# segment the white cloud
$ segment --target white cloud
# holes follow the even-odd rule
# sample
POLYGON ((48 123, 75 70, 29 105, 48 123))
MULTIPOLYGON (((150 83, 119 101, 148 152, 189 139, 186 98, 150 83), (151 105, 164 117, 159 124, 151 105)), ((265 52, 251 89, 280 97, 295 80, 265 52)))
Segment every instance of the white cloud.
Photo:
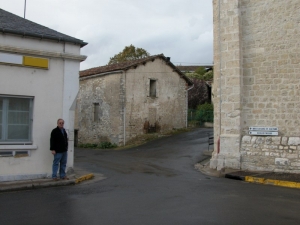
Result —
MULTIPOLYGON (((81 69, 105 65, 109 60, 109 58, 122 51, 124 47, 131 44, 143 48, 152 54, 158 54, 163 53, 167 56, 171 56, 171 61, 175 64, 212 63, 213 40, 212 29, 212 4, 211 0, 171 0, 167 1, 155 0, 41 0, 27 0, 26 18, 40 24, 63 33, 83 40, 90 43, 82 49, 82 54, 87 55, 87 60, 81 64, 81 69)), ((1 8, 22 17, 24 12, 24 0, 10 0, 0 2, 1 8)))

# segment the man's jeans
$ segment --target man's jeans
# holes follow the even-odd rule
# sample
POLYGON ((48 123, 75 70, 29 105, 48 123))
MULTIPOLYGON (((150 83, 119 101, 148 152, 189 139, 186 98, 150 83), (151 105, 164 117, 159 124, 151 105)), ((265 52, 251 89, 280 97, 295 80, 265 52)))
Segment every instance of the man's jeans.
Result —
POLYGON ((66 171, 65 173, 66 168, 67 158, 67 150, 66 152, 58 153, 55 154, 54 157, 52 169, 52 178, 57 178, 57 173, 59 167, 59 174, 60 178, 64 178, 66 175, 66 171))

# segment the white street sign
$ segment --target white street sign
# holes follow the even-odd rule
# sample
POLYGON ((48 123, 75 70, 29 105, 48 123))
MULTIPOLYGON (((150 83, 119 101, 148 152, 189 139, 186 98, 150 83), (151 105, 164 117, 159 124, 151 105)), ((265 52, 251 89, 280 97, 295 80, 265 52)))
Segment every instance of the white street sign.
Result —
POLYGON ((249 127, 249 131, 278 131, 278 128, 276 127, 249 127))
POLYGON ((249 135, 261 135, 270 136, 274 136, 278 135, 278 132, 274 132, 262 131, 249 131, 249 135))

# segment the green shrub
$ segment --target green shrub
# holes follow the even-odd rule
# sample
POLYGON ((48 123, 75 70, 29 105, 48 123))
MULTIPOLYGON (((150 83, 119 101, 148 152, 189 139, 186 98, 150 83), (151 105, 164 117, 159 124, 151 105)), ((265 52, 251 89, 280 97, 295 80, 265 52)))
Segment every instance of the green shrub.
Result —
POLYGON ((115 144, 110 143, 112 142, 101 142, 98 146, 98 148, 105 149, 110 148, 114 148, 118 146, 115 144))
POLYGON ((104 149, 111 148, 115 148, 118 146, 115 144, 110 143, 112 142, 100 142, 99 144, 91 143, 87 143, 79 144, 78 147, 83 148, 99 148, 104 149))
POLYGON ((196 115, 196 120, 202 123, 207 122, 213 122, 214 117, 213 106, 212 104, 206 103, 201 105, 200 104, 197 108, 196 115))

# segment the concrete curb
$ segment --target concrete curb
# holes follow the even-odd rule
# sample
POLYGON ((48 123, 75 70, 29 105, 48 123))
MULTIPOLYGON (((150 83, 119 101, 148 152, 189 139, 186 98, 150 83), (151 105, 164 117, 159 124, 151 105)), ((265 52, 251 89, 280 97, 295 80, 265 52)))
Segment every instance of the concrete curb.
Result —
POLYGON ((94 178, 95 177, 93 173, 91 173, 78 177, 80 178, 76 178, 76 176, 71 176, 70 180, 64 180, 54 181, 51 179, 41 179, 31 180, 17 181, 0 183, 0 193, 3 192, 29 190, 42 188, 72 185, 78 184, 86 180, 89 180, 94 178))
POLYGON ((61 186, 74 185, 75 183, 75 181, 73 180, 69 180, 67 181, 43 182, 25 183, 10 185, 0 187, 0 193, 3 192, 13 191, 28 190, 43 188, 50 187, 61 186))
POLYGON ((92 173, 90 174, 84 175, 80 177, 75 180, 75 184, 77 184, 81 182, 86 180, 93 179, 94 178, 94 174, 92 173))
POLYGON ((276 180, 263 178, 248 176, 246 176, 245 179, 246 182, 253 183, 263 184, 270 185, 279 186, 283 187, 296 188, 300 189, 300 183, 298 182, 285 181, 281 180, 276 180))

